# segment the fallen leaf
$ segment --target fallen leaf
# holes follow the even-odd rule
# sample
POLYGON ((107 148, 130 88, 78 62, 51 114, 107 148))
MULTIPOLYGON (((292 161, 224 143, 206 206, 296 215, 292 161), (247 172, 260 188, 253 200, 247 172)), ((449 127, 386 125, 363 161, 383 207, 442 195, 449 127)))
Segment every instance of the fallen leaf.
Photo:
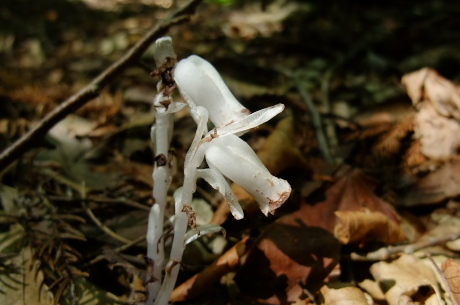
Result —
POLYGON ((404 121, 399 123, 392 127, 389 131, 385 133, 379 138, 375 144, 372 149, 372 153, 381 160, 384 159, 389 159, 396 156, 399 159, 401 153, 402 153, 406 143, 405 139, 409 137, 412 133, 414 128, 413 118, 409 118, 404 121))
POLYGON ((177 287, 173 292, 169 301, 177 302, 175 301, 183 301, 188 300, 206 292, 210 286, 219 281, 222 276, 233 270, 240 265, 242 256, 247 252, 250 241, 249 237, 246 237, 231 248, 217 260, 212 264, 199 273, 177 287))
POLYGON ((380 287, 379 283, 371 280, 369 279, 365 279, 365 280, 359 283, 358 285, 363 289, 375 300, 379 301, 383 301, 385 300, 385 296, 380 287))
POLYGON ((5 305, 20 305, 24 304, 33 305, 55 305, 53 295, 45 284, 43 284, 44 277, 43 272, 39 271, 40 263, 34 261, 32 257, 32 251, 30 247, 23 248, 21 253, 11 259, 9 263, 13 264, 19 268, 19 273, 10 275, 10 277, 2 276, 1 289, 3 293, 0 293, 0 304, 5 305))
POLYGON ((460 304, 460 264, 456 262, 452 259, 449 259, 443 263, 442 266, 442 271, 445 277, 445 278, 453 297, 456 304, 460 304))
POLYGON ((235 280, 243 293, 262 300, 271 304, 286 304, 294 302, 303 294, 303 288, 313 293, 321 287, 324 280, 334 268, 338 262, 340 251, 340 244, 330 233, 320 228, 308 227, 299 223, 290 225, 279 223, 275 223, 264 232, 250 252, 244 264, 236 276, 235 280))
POLYGON ((365 295, 360 289, 349 284, 342 283, 339 285, 326 285, 321 288, 320 293, 321 304, 328 305, 334 305, 338 304, 343 305, 369 305, 365 295))
POLYGON ((441 292, 436 277, 431 268, 415 257, 411 255, 404 254, 399 258, 391 262, 379 262, 372 265, 370 269, 371 274, 377 282, 389 305, 414 304, 411 302, 420 302, 423 304, 441 304, 441 292))
POLYGON ((415 111, 409 100, 400 98, 402 99, 393 100, 383 103, 379 103, 365 108, 365 110, 359 112, 351 118, 352 121, 358 124, 362 127, 370 127, 380 125, 391 125, 407 121, 412 119, 415 113, 415 111))
POLYGON ((431 69, 427 68, 426 68, 404 75, 402 81, 406 88, 408 94, 412 100, 413 105, 417 108, 417 113, 415 119, 415 138, 420 140, 422 147, 422 153, 426 156, 434 160, 447 160, 458 153, 457 152, 460 147, 460 94, 457 88, 448 80, 444 78, 431 69))
POLYGON ((460 195, 460 160, 450 162, 446 163, 436 170, 431 172, 414 182, 398 202, 399 205, 408 207, 417 205, 438 203, 446 199, 460 195))
POLYGON ((284 217, 280 221, 291 223, 299 221, 309 226, 317 226, 327 230, 333 234, 337 218, 334 213, 337 211, 359 211, 364 208, 372 212, 380 212, 393 222, 399 224, 399 216, 389 203, 377 196, 374 192, 378 184, 372 178, 368 176, 361 170, 347 167, 343 167, 336 175, 335 182, 328 187, 325 192, 325 200, 313 204, 303 203, 298 211, 284 217))
POLYGON ((412 101, 414 106, 417 106, 421 103, 427 103, 432 104, 437 113, 445 117, 453 117, 460 120, 460 95, 458 90, 453 83, 441 76, 435 71, 429 68, 424 68, 417 71, 407 74, 402 77, 402 83, 406 86, 407 92, 412 101))
MULTIPOLYGON (((431 214, 431 219, 436 225, 417 240, 418 244, 419 243, 429 242, 433 240, 437 240, 442 239, 449 236, 454 236, 459 233, 460 223, 460 217, 453 215, 445 213, 435 213, 437 212, 431 214)), ((458 239, 445 243, 445 247, 453 251, 460 251, 460 239, 458 239)))
POLYGON ((259 5, 255 5, 251 3, 245 6, 244 11, 236 11, 230 14, 227 21, 223 25, 223 30, 226 35, 230 37, 236 37, 250 40, 256 38, 257 36, 270 37, 276 32, 280 32, 282 29, 282 21, 285 19, 295 11, 299 9, 299 4, 293 3, 288 3, 278 0, 267 6, 267 7, 264 11, 259 5))
POLYGON ((367 241, 376 239, 376 240, 387 244, 391 244, 405 241, 405 237, 399 225, 393 221, 388 219, 385 215, 380 212, 371 212, 367 210, 362 211, 340 211, 334 212, 338 219, 334 232, 335 237, 345 244, 356 243, 362 243, 367 241))

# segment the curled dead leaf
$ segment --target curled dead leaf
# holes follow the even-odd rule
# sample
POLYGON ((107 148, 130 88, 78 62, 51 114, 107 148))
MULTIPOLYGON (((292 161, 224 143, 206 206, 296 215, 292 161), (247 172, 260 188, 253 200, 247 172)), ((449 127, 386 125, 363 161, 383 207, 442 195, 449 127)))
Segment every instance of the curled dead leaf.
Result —
POLYGON ((460 264, 456 262, 452 259, 449 259, 443 263, 442 266, 442 271, 445 277, 447 283, 449 287, 452 297, 456 303, 456 304, 460 304, 460 264))
POLYGON ((440 289, 435 275, 429 266, 422 261, 411 255, 404 254, 399 258, 391 262, 379 262, 372 265, 370 269, 372 275, 377 282, 389 305, 410 304, 417 301, 423 304, 442 304, 440 289))
POLYGON ((404 196, 399 200, 399 204, 407 207, 412 206, 426 204, 433 204, 438 203, 446 199, 460 195, 460 161, 455 161, 446 163, 436 170, 431 172, 422 178, 418 180, 409 188, 404 196))
POLYGON ((334 212, 339 211, 359 211, 364 208, 370 211, 377 211, 382 213, 387 218, 397 224, 399 224, 400 217, 390 204, 381 198, 377 196, 374 192, 377 186, 377 182, 366 174, 361 170, 347 167, 343 167, 336 175, 334 183, 328 186, 324 195, 326 199, 318 203, 312 204, 306 203, 301 205, 299 210, 280 219, 283 222, 291 222, 298 221, 309 226, 317 226, 327 230, 333 234, 337 218, 334 212))
POLYGON ((422 153, 426 156, 434 160, 446 160, 457 154, 457 152, 460 147, 460 94, 457 88, 448 80, 444 78, 431 69, 426 68, 404 75, 401 82, 406 86, 406 90, 418 112, 415 119, 415 138, 420 139, 422 147, 422 153))
POLYGON ((346 283, 343 283, 339 285, 327 285, 322 287, 320 291, 321 304, 328 305, 333 305, 337 304, 346 305, 367 305, 369 304, 364 293, 358 288, 346 283))
POLYGON ((340 211, 334 212, 338 219, 334 231, 335 237, 345 244, 366 242, 366 241, 374 239, 387 244, 391 244, 405 241, 405 237, 399 225, 380 212, 370 212, 368 209, 363 211, 340 211))
POLYGON ((303 226, 295 222, 291 224, 277 223, 270 226, 262 235, 250 252, 244 264, 236 276, 235 280, 244 294, 260 299, 271 304, 289 304, 296 301, 303 293, 304 288, 313 293, 321 287, 324 280, 334 268, 338 262, 340 251, 340 244, 330 233, 320 228, 303 226))

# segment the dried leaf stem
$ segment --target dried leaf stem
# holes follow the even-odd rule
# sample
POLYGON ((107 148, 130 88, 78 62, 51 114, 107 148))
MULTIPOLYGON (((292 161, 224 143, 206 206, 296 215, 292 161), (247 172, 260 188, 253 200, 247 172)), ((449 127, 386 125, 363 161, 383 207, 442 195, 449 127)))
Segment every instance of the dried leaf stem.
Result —
POLYGON ((70 113, 74 112, 85 104, 99 95, 102 89, 116 79, 125 70, 130 66, 136 63, 151 44, 157 39, 166 33, 170 27, 187 21, 196 8, 203 0, 192 0, 172 14, 164 20, 158 23, 148 32, 118 60, 101 73, 82 89, 71 96, 50 112, 31 129, 7 148, 0 154, 0 172, 30 149, 57 123, 70 113))
POLYGON ((130 242, 131 241, 117 234, 109 228, 102 223, 94 214, 87 204, 84 202, 82 202, 82 206, 85 211, 91 219, 96 225, 98 227, 107 234, 113 238, 125 244, 130 242))
POLYGON ((444 274, 434 260, 430 253, 426 253, 426 255, 430 261, 436 271, 436 272, 441 280, 442 285, 444 290, 449 296, 453 304, 458 305, 460 305, 460 304, 456 301, 454 293, 448 283, 444 274))
POLYGON ((429 239, 425 241, 412 244, 403 245, 399 246, 392 246, 380 248, 379 250, 362 255, 361 254, 353 253, 352 252, 350 256, 351 260, 362 261, 381 261, 389 259, 393 256, 402 253, 410 254, 425 248, 440 245, 460 238, 460 232, 456 232, 456 233, 445 236, 433 238, 429 239))
POLYGON ((295 84, 302 98, 307 105, 310 111, 312 118, 312 120, 315 131, 320 149, 325 160, 331 164, 335 163, 330 151, 328 140, 325 133, 323 124, 320 113, 315 105, 312 100, 310 96, 304 87, 301 83, 296 73, 292 73, 291 77, 295 84))
MULTIPOLYGON (((124 251, 141 242, 145 241, 145 235, 143 235, 121 246, 114 249, 113 250, 114 252, 119 253, 124 251)), ((106 259, 106 257, 104 254, 100 254, 102 255, 99 255, 87 263, 87 265, 91 265, 96 263, 104 259, 106 259)))
POLYGON ((71 203, 74 202, 92 202, 104 204, 124 204, 124 205, 143 210, 150 211, 150 207, 146 205, 137 202, 133 200, 126 199, 120 198, 121 199, 113 198, 94 197, 82 198, 70 198, 63 196, 48 196, 47 198, 52 201, 58 201, 71 203))

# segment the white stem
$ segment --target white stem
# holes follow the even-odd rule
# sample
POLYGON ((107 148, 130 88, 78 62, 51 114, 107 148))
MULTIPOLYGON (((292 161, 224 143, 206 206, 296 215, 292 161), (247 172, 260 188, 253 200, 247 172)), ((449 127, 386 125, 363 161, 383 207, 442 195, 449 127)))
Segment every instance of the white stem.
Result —
POLYGON ((147 257, 153 261, 153 272, 148 279, 148 296, 147 305, 153 304, 160 290, 162 281, 162 271, 164 267, 164 242, 162 238, 164 222, 164 215, 167 202, 167 193, 171 180, 171 171, 169 161, 169 148, 173 123, 172 121, 173 117, 171 114, 156 112, 156 121, 154 138, 155 148, 155 156, 159 159, 155 162, 154 171, 152 176, 154 183, 153 196, 155 201, 150 212, 147 235, 147 257))
MULTIPOLYGON (((148 296, 146 304, 153 305, 159 293, 162 283, 162 274, 164 267, 164 240, 162 239, 163 233, 165 210, 167 202, 167 194, 171 181, 171 168, 169 150, 173 130, 174 118, 171 109, 168 112, 168 104, 163 104, 164 101, 171 102, 171 98, 163 93, 161 80, 157 85, 158 94, 154 97, 155 121, 155 127, 152 127, 152 131, 151 135, 154 146, 155 154, 155 164, 152 176, 154 184, 153 192, 154 203, 149 214, 149 218, 147 236, 147 257, 153 265, 147 269, 154 268, 147 276, 147 284, 148 296)), ((164 65, 173 66, 176 59, 172 44, 172 39, 169 37, 164 37, 156 40, 155 47, 154 57, 158 69, 164 69, 164 65)))
POLYGON ((194 139, 187 154, 184 166, 184 184, 181 191, 180 200, 176 201, 175 208, 174 235, 169 262, 166 267, 166 273, 164 281, 157 298, 155 305, 166 305, 174 288, 180 268, 180 264, 184 250, 186 245, 185 238, 188 222, 188 218, 186 213, 182 211, 185 204, 191 204, 196 187, 197 174, 197 170, 204 158, 204 152, 198 150, 198 146, 207 127, 208 113, 206 109, 200 106, 196 107, 192 104, 192 112, 198 125, 194 139))
POLYGON ((184 181, 181 200, 176 203, 175 214, 174 237, 170 256, 170 260, 166 267, 166 271, 164 281, 157 298, 155 305, 164 305, 168 304, 169 299, 175 285, 180 268, 180 264, 185 246, 185 236, 188 223, 188 218, 185 212, 182 211, 185 204, 191 204, 196 182, 196 173, 197 169, 188 165, 185 170, 184 181))

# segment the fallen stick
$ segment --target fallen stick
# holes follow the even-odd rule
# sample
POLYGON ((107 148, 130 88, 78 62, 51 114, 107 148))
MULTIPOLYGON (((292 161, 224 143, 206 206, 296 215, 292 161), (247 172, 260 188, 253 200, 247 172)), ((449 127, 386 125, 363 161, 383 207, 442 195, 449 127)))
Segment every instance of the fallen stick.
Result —
POLYGON ((460 238, 460 231, 455 233, 444 236, 431 238, 425 241, 412 244, 405 245, 384 247, 372 252, 363 255, 355 253, 350 253, 350 259, 356 261, 382 261, 387 260, 400 253, 412 254, 417 251, 430 247, 444 244, 447 242, 456 240, 460 238))
POLYGON ((69 114, 74 112, 91 100, 98 96, 103 88, 109 84, 127 68, 139 60, 142 55, 153 42, 165 34, 168 30, 171 27, 189 20, 189 15, 193 13, 202 0, 192 0, 164 20, 158 23, 148 32, 118 60, 93 79, 89 84, 68 98, 58 106, 51 111, 30 130, 0 153, 0 172, 25 153, 35 145, 52 127, 69 114))

